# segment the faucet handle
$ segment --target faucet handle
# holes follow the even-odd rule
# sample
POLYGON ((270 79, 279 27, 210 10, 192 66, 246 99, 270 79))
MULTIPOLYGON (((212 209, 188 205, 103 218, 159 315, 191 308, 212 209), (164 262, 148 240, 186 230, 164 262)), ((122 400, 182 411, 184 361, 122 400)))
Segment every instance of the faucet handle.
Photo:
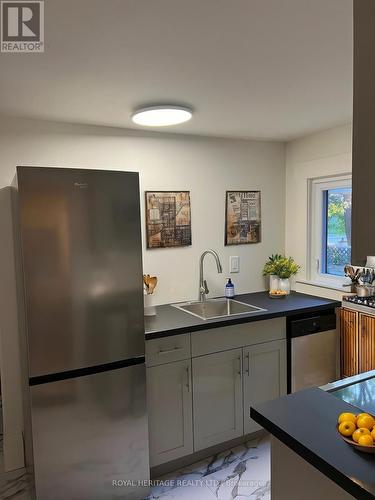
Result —
POLYGON ((207 281, 205 279, 203 282, 204 293, 207 294, 209 293, 209 290, 207 285, 207 281))

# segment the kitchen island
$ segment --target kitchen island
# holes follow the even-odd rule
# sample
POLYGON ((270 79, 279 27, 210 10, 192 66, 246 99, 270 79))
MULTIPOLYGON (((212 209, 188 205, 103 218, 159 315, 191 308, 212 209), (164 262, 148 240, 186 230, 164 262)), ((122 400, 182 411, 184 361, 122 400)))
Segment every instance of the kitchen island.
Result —
POLYGON ((356 451, 341 439, 335 428, 338 416, 341 412, 351 412, 356 413, 373 411, 375 395, 375 371, 321 387, 308 389, 252 407, 250 411, 251 418, 272 434, 271 457, 271 476, 272 500, 310 500, 320 498, 332 500, 359 499, 375 499, 375 455, 356 451))

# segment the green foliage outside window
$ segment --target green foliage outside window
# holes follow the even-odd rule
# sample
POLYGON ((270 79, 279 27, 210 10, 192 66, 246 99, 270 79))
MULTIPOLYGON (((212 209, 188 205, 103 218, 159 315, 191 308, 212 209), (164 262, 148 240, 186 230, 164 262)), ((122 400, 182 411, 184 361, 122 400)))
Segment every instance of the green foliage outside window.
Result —
POLYGON ((350 224, 351 208, 351 196, 343 193, 329 192, 328 199, 328 233, 332 235, 343 235, 349 243, 351 238, 350 224))

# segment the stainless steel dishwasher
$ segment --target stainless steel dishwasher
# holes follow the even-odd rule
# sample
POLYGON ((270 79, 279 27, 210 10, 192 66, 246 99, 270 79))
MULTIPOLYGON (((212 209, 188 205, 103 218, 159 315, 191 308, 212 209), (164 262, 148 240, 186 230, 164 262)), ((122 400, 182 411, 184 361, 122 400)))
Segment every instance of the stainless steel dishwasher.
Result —
POLYGON ((339 332, 336 326, 336 315, 334 310, 330 310, 319 315, 313 315, 288 319, 288 335, 287 339, 288 353, 288 392, 294 392, 311 387, 324 385, 340 378, 340 339, 339 332))

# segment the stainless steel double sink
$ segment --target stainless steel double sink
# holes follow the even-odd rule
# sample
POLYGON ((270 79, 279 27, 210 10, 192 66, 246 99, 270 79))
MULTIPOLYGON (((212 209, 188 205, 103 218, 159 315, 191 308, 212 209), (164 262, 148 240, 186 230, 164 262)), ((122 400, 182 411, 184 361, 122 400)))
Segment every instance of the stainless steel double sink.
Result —
POLYGON ((232 299, 220 298, 215 299, 208 299, 204 301, 188 302, 172 304, 172 306, 204 320, 245 314, 261 312, 267 310, 232 299))

